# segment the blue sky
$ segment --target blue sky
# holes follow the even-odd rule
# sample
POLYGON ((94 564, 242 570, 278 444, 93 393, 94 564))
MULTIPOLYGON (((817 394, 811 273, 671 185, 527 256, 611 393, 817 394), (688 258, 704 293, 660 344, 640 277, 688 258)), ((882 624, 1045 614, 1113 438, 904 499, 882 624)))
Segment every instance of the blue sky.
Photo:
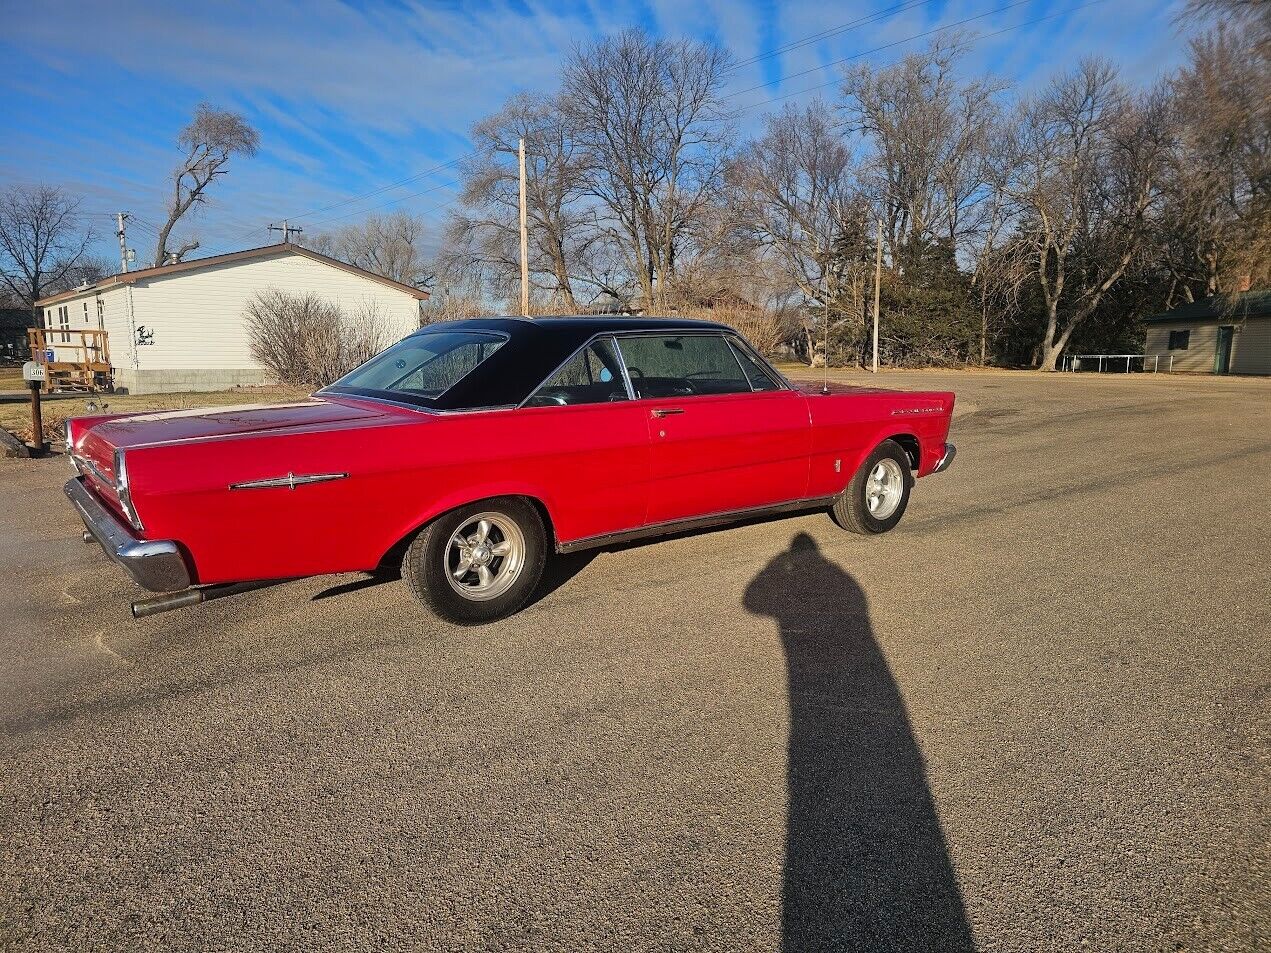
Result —
POLYGON ((637 24, 657 35, 708 39, 728 47, 738 61, 767 56, 732 73, 729 85, 742 112, 742 133, 753 131, 776 96, 794 101, 833 91, 836 60, 852 56, 883 65, 924 44, 907 38, 974 16, 968 27, 985 36, 970 49, 968 68, 1002 77, 1023 92, 1087 54, 1111 57, 1130 82, 1148 82, 1179 64, 1186 46, 1173 21, 1180 0, 872 0, 850 3, 743 0, 540 3, 533 0, 427 3, 410 0, 281 0, 201 4, 0 0, 0 50, 6 67, 0 80, 0 184, 46 182, 76 192, 101 238, 96 251, 108 260, 117 257, 111 213, 124 208, 138 216, 129 240, 143 261, 154 252, 154 227, 163 222, 167 174, 177 159, 176 135, 201 100, 243 112, 261 133, 262 151, 252 159, 236 159, 204 210, 180 229, 204 242, 200 254, 265 244, 267 223, 289 217, 312 233, 356 221, 369 210, 409 209, 439 224, 454 194, 452 169, 424 174, 468 151, 467 129, 519 89, 552 89, 561 59, 574 44, 637 24), (899 5, 894 13, 776 55, 781 47, 899 5))

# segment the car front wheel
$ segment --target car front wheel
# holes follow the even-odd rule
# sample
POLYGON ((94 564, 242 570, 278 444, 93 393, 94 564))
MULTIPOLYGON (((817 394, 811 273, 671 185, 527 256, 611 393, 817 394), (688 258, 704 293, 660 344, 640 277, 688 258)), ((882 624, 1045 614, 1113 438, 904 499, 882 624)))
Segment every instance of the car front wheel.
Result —
POLYGON ((905 512, 913 482, 909 459, 904 449, 893 440, 885 440, 864 461, 831 509, 832 518, 843 528, 862 534, 877 534, 887 532, 897 525, 905 512))
POLYGON ((471 504, 442 515, 421 530, 403 556, 402 575, 416 598, 441 618, 460 624, 482 624, 508 616, 521 609, 532 595, 542 575, 547 549, 544 522, 534 506, 521 499, 503 498, 471 504))

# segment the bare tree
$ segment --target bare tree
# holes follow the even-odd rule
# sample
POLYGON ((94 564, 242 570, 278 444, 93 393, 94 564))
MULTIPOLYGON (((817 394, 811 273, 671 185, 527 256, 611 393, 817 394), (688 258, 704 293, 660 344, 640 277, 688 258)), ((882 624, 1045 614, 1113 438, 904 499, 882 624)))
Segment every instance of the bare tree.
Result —
POLYGON ((1221 29, 1192 40, 1190 61, 1174 76, 1171 86, 1180 136, 1170 156, 1163 184, 1164 202, 1157 226, 1159 257, 1171 276, 1165 304, 1241 289, 1251 283, 1261 286, 1271 281, 1271 62, 1260 54, 1251 36, 1221 29))
POLYGON ((216 177, 226 173, 229 160, 235 154, 250 156, 255 154, 259 145, 259 134, 240 114, 220 109, 208 103, 201 103, 197 108, 193 119, 178 135, 178 144, 185 152, 183 160, 174 171, 172 178, 173 193, 168 208, 168 217, 159 234, 154 261, 155 266, 182 260, 185 255, 199 247, 198 241, 187 241, 173 251, 168 251, 168 242, 174 227, 191 208, 206 201, 206 191, 216 177))
POLYGON ((423 244, 428 230, 423 219, 406 212, 395 212, 388 215, 369 214, 363 221, 332 232, 317 234, 305 244, 316 251, 395 281, 417 287, 427 287, 433 279, 432 269, 426 259, 423 244))
POLYGON ((827 332, 818 322, 848 319, 858 326, 864 322, 867 279, 860 243, 869 213, 855 183, 859 170, 848 146, 836 132, 829 108, 819 100, 803 109, 788 105, 781 113, 765 118, 765 134, 746 146, 730 168, 728 177, 733 203, 767 256, 777 262, 809 307, 804 310, 803 335, 809 357, 815 355, 827 332))
POLYGON ((1028 243, 1036 279, 1045 304, 1045 328, 1040 347, 1040 368, 1052 371, 1076 327, 1093 313, 1109 290, 1122 278, 1144 241, 1148 228, 1147 213, 1155 198, 1172 131, 1166 99, 1158 90, 1133 98, 1120 86, 1114 69, 1106 61, 1092 59, 1053 81, 1049 88, 1023 106, 1008 155, 1009 173, 1003 181, 1020 221, 1021 237, 1028 243))
POLYGON ((66 280, 75 276, 75 269, 85 261, 86 250, 94 238, 91 228, 81 221, 78 200, 57 187, 41 185, 32 187, 10 186, 0 193, 0 278, 7 289, 27 307, 51 291, 60 289, 66 280))
POLYGON ((1266 0, 1188 0, 1182 14, 1183 19, 1202 20, 1216 20, 1221 24, 1226 23, 1245 37, 1264 60, 1271 57, 1271 4, 1266 0))
POLYGON ((500 111, 476 124, 471 134, 479 155, 463 167, 464 190, 462 199, 464 210, 453 215, 447 230, 448 244, 469 261, 483 264, 499 274, 509 289, 519 278, 519 205, 518 140, 526 140, 527 194, 531 270, 533 283, 570 312, 577 309, 574 286, 589 243, 591 216, 583 205, 580 148, 567 131, 559 101, 544 96, 522 93, 511 98, 500 111))
POLYGON ((1003 85, 981 79, 964 80, 957 75, 965 42, 956 37, 938 41, 925 51, 905 56, 899 63, 879 69, 864 63, 844 72, 842 110, 848 133, 858 135, 866 148, 863 186, 884 218, 888 246, 894 251, 907 243, 944 239, 957 243, 979 224, 974 214, 986 193, 989 139, 1000 112, 995 100, 1003 85))
POLYGON ((717 47, 697 42, 654 39, 639 30, 629 30, 573 51, 564 68, 562 100, 571 136, 581 148, 586 188, 603 213, 597 224, 624 256, 629 273, 634 276, 645 302, 663 303, 684 243, 687 225, 718 195, 728 144, 728 117, 721 94, 729 54, 717 47))
POLYGON ((823 305, 827 295, 835 298, 845 277, 837 250, 844 232, 847 210, 859 201, 854 182, 856 170, 850 150, 834 130, 830 110, 819 99, 804 109, 788 106, 778 115, 765 117, 765 134, 747 146, 730 168, 728 176, 734 200, 757 241, 783 264, 805 299, 823 305))

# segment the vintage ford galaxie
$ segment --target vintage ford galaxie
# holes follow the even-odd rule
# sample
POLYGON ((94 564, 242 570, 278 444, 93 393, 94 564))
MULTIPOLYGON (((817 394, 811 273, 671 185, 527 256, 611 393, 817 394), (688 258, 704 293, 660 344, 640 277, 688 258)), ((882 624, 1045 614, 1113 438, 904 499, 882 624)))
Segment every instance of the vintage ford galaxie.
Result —
POLYGON ((478 624, 514 613, 533 595, 549 555, 719 524, 769 513, 827 509, 842 527, 869 535, 891 530, 905 513, 914 479, 945 470, 955 454, 947 439, 955 395, 790 383, 728 326, 679 319, 491 318, 436 324, 419 330, 302 403, 76 418, 67 423, 66 447, 77 473, 65 490, 94 539, 144 588, 167 594, 133 604, 137 616, 195 603, 274 580, 396 567, 419 600, 449 621, 478 624))

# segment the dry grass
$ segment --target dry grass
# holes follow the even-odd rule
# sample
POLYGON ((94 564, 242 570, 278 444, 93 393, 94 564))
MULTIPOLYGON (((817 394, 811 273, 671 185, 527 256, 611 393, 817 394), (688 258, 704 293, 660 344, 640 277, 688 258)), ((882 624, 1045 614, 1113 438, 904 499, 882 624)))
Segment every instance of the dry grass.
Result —
MULTIPOLYGON (((302 399, 310 394, 308 389, 277 385, 213 392, 134 395, 88 394, 73 399, 44 401, 42 411, 45 439, 57 446, 61 439, 62 424, 66 418, 90 414, 86 405, 91 401, 98 405, 97 413, 117 413, 185 409, 255 404, 276 404, 302 399)), ((29 402, 0 404, 0 425, 28 442, 32 438, 29 402)))
POLYGON ((20 367, 0 367, 0 391, 16 391, 25 389, 27 385, 22 377, 22 371, 20 367))

